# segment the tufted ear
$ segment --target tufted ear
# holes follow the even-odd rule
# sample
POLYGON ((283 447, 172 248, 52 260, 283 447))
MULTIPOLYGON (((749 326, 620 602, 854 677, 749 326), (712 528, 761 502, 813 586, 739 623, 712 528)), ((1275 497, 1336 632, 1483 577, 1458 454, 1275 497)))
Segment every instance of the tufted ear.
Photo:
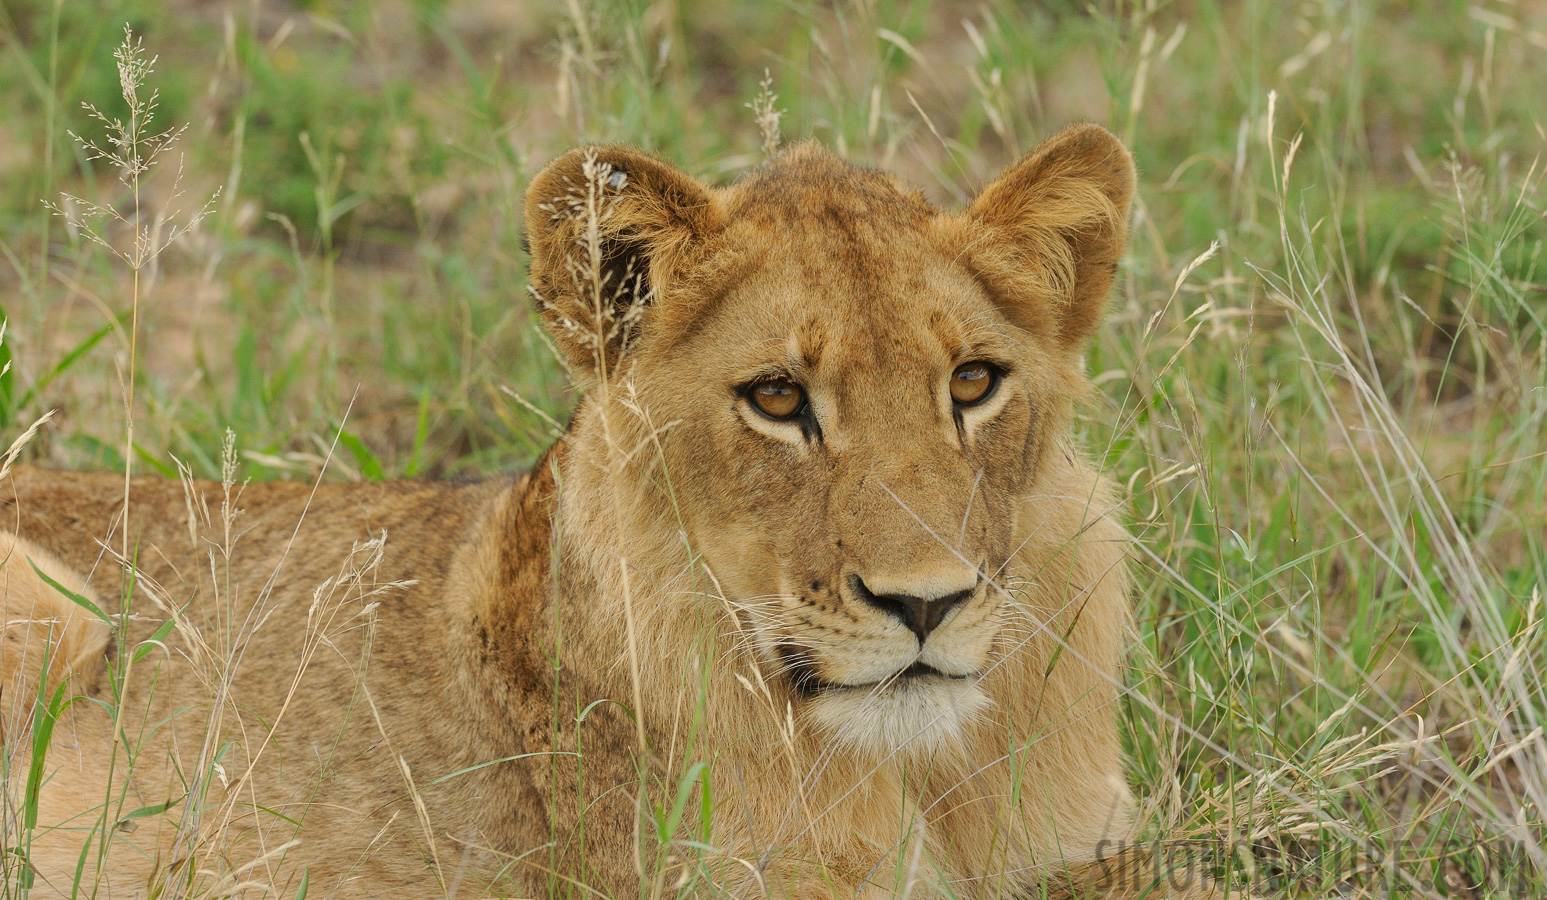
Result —
POLYGON ((529 185, 525 198, 525 222, 531 259, 529 284, 545 324, 575 372, 605 379, 614 371, 651 306, 670 291, 672 274, 687 270, 709 236, 720 230, 723 220, 718 202, 702 183, 654 157, 626 147, 588 147, 570 151, 544 168, 529 185))
POLYGON ((974 237, 966 256, 1015 324, 1057 338, 1067 349, 1080 350, 1099 324, 1126 237, 1128 211, 1136 178, 1130 155, 1118 139, 1101 126, 1086 124, 1065 129, 1001 172, 968 207, 967 217, 988 235, 974 237))

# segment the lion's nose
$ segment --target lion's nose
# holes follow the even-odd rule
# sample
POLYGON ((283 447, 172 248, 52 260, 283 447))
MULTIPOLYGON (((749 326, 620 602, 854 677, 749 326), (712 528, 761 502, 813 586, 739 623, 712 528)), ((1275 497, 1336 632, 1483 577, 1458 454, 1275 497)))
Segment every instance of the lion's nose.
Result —
POLYGON ((849 579, 851 590, 859 599, 883 612, 896 617, 917 636, 921 646, 929 635, 943 620, 950 610, 971 596, 976 590, 976 583, 964 589, 931 597, 922 597, 897 592, 879 593, 872 590, 858 574, 852 574, 849 579))

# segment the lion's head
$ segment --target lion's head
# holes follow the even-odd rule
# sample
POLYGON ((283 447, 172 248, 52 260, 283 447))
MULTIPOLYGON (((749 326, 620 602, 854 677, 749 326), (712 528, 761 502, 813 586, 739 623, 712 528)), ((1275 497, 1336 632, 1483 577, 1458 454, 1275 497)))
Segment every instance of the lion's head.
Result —
POLYGON ((575 440, 594 465, 572 476, 611 496, 610 507, 592 512, 635 560, 647 556, 645 530, 702 558, 764 661, 780 670, 801 715, 845 743, 871 749, 939 745, 986 703, 977 677, 992 665, 1005 620, 1004 572, 1026 537, 1025 511, 1084 384, 1082 350, 1099 320, 1122 246, 1134 178, 1129 154, 1108 131, 1087 125, 1066 130, 1005 170, 961 213, 943 212, 883 174, 849 165, 813 145, 800 145, 727 188, 711 188, 648 155, 615 147, 573 151, 543 170, 527 193, 533 288, 544 318, 573 369, 608 396, 581 409, 575 440))

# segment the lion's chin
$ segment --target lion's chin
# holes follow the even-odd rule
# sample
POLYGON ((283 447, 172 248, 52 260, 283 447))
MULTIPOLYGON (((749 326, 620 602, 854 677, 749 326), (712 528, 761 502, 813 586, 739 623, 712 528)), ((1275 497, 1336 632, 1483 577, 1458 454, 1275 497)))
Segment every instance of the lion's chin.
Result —
POLYGON ((810 699, 806 712, 807 719, 841 745, 857 752, 884 755, 933 751, 959 741, 967 724, 990 702, 978 688, 975 679, 924 677, 904 679, 889 685, 830 689, 810 699))

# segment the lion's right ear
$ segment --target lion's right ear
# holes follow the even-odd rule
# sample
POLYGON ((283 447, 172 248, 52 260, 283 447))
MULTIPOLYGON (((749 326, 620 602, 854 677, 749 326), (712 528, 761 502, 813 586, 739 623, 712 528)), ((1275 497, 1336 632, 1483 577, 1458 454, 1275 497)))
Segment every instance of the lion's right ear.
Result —
POLYGON ((672 275, 689 269, 708 238, 722 227, 723 217, 717 200, 701 182, 654 157, 626 147, 589 147, 570 151, 544 168, 529 185, 525 199, 525 222, 531 257, 529 285, 544 321, 576 373, 609 378, 652 304, 669 293, 672 275))

